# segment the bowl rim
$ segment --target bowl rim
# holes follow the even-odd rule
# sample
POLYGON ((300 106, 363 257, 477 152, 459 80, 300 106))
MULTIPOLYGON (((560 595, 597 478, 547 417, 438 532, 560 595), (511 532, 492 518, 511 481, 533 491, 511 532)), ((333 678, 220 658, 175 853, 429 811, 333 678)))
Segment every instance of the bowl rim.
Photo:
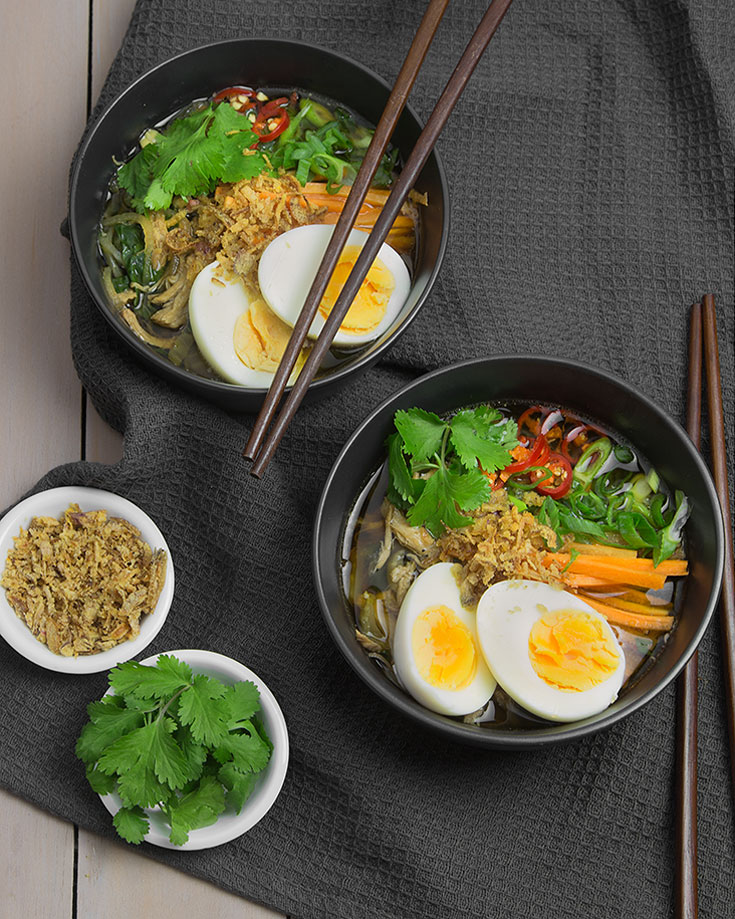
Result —
MULTIPOLYGON (((202 649, 180 649, 160 652, 143 659, 140 663, 147 666, 154 664, 161 655, 173 655, 189 665, 195 673, 218 669, 222 682, 230 680, 234 683, 247 680, 255 684, 260 693, 261 711, 272 723, 269 727, 269 735, 273 748, 270 760, 261 774, 263 795, 255 804, 249 797, 238 815, 229 815, 229 820, 221 821, 221 817, 211 825, 190 831, 189 840, 181 846, 172 844, 167 836, 152 820, 144 841, 160 847, 178 851, 196 851, 215 847, 231 841, 252 829, 270 810, 281 792, 287 772, 289 760, 289 739, 286 721, 280 706, 273 693, 261 677, 241 662, 220 653, 202 649)), ((115 792, 105 795, 98 795, 103 805, 113 817, 122 806, 122 801, 115 792)), ((155 812, 156 808, 147 808, 149 816, 155 812)), ((104 695, 112 693, 111 687, 104 695)))
MULTIPOLYGON (((34 664, 55 672, 74 675, 98 673, 109 669, 117 664, 131 659, 146 649, 162 629, 171 608, 175 587, 174 563, 169 546, 155 521, 138 505, 116 493, 91 487, 71 485, 42 490, 20 501, 0 519, 0 546, 6 545, 12 548, 14 536, 18 536, 21 526, 26 529, 32 517, 46 514, 58 518, 71 503, 79 503, 83 510, 105 509, 112 515, 124 517, 141 531, 141 538, 153 548, 162 548, 167 554, 166 578, 154 610, 142 620, 139 635, 104 651, 76 657, 65 657, 54 653, 33 635, 27 625, 17 615, 7 600, 5 590, 0 590, 0 635, 16 651, 34 664)), ((0 560, 4 570, 7 556, 0 552, 4 556, 0 560)))
MULTIPOLYGON (((315 587, 321 613, 331 637, 355 673, 385 702, 412 720, 447 738, 477 747, 512 750, 531 749, 552 744, 577 740, 605 729, 638 710, 661 692, 677 677, 701 642, 718 602, 724 566, 724 528, 719 500, 709 469, 682 426, 640 390, 608 371, 580 362, 528 353, 521 353, 476 358, 454 363, 431 371, 408 383, 382 401, 359 425, 344 444, 327 477, 316 509, 312 540, 312 561, 315 587), (340 467, 355 442, 385 410, 431 380, 476 366, 481 367, 513 361, 540 361, 579 373, 586 373, 624 390, 626 394, 643 403, 665 424, 675 427, 682 445, 698 468, 713 508, 716 531, 716 553, 713 584, 704 615, 677 661, 655 685, 622 708, 576 722, 552 724, 544 728, 502 732, 480 731, 421 707, 406 693, 384 679, 376 667, 358 667, 355 650, 343 637, 331 612, 323 584, 324 576, 319 550, 322 522, 326 515, 326 502, 340 467)), ((351 505, 342 514, 350 513, 351 505)))
MULTIPOLYGON (((198 376, 173 364, 147 346, 122 324, 117 322, 110 308, 97 297, 92 280, 84 259, 80 255, 82 248, 77 231, 77 206, 80 175, 86 154, 102 124, 117 105, 143 82, 158 72, 188 57, 226 46, 270 42, 291 48, 307 48, 341 60, 362 72, 363 76, 377 82, 389 93, 392 87, 386 80, 370 68, 347 55, 318 44, 297 40, 253 36, 248 38, 230 39, 196 46, 164 60, 145 71, 129 84, 106 105, 89 128, 74 158, 69 187, 69 233, 75 262, 84 282, 87 292, 103 316, 145 362, 152 362, 164 372, 164 378, 202 386, 202 391, 212 396, 231 396, 247 391, 255 400, 264 398, 269 389, 260 387, 248 387, 198 376)), ((428 275, 424 290, 407 316, 388 338, 373 350, 367 350, 355 360, 311 382, 308 389, 315 395, 379 360, 384 354, 411 325, 433 289, 446 254, 450 230, 451 210, 448 178, 437 146, 433 150, 444 206, 441 235, 436 259, 428 275)), ((404 109, 421 128, 425 125, 409 102, 404 109)), ((287 385, 286 392, 293 388, 287 385)))

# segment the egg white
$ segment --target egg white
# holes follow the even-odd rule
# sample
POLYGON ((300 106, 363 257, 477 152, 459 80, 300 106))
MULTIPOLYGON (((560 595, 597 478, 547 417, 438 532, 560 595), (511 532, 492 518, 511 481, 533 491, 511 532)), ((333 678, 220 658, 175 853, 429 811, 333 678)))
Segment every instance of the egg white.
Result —
POLYGON ((485 591, 477 606, 477 632, 482 653, 503 690, 521 706, 540 717, 553 721, 565 722, 587 718, 607 708, 616 698, 624 679, 625 661, 623 652, 605 618, 575 595, 538 582, 527 580, 509 580, 493 585, 485 591), (529 654, 529 636, 534 623, 546 613, 562 609, 580 609, 599 620, 619 651, 618 666, 608 679, 587 690, 581 691, 564 690, 550 685, 537 674, 532 665, 529 654))
POLYGON ((209 364, 221 377, 229 382, 253 388, 268 388, 273 378, 273 373, 250 369, 237 355, 234 345, 234 333, 236 321, 250 308, 251 300, 241 280, 237 277, 224 275, 216 261, 201 270, 192 284, 189 301, 189 317, 193 335, 199 349, 209 364))
POLYGON ((404 688, 421 704, 433 711, 448 715, 465 715, 481 709, 490 699, 496 688, 496 682, 482 655, 477 639, 474 612, 464 607, 461 602, 458 583, 455 575, 461 566, 450 563, 438 563, 428 568, 420 574, 410 587, 401 606, 395 627, 392 642, 393 658, 397 674, 404 688), (456 690, 443 689, 427 683, 421 675, 413 654, 412 643, 412 631, 417 618, 427 609, 436 606, 447 606, 469 630, 474 640, 477 656, 477 669, 474 677, 467 687, 456 690))
MULTIPOLYGON (((299 316, 335 227, 327 225, 305 225, 288 231, 275 238, 266 248, 261 257, 258 270, 258 282, 263 296, 270 307, 284 322, 293 327, 299 316)), ((401 256, 384 242, 377 256, 393 276, 395 286, 387 304, 384 317, 376 327, 361 335, 337 332, 333 343, 344 346, 359 346, 377 338, 392 325, 408 296, 411 284, 409 272, 401 256)), ((346 244, 363 247, 368 238, 368 233, 352 229, 346 244)), ((320 315, 316 315, 308 333, 310 338, 317 338, 326 320, 320 315)))

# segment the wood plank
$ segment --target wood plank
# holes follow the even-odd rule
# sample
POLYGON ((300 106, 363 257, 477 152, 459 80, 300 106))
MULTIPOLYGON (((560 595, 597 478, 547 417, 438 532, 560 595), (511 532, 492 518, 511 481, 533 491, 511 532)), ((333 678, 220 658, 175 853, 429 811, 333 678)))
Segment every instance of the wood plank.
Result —
POLYGON ((69 919, 72 915, 74 853, 74 826, 53 816, 0 789, 0 831, 3 835, 4 855, 0 865, 0 898, 4 915, 19 917, 42 917, 46 919, 69 919))
POLYGON ((0 374, 6 409, 0 413, 0 466, 3 470, 2 504, 14 499, 31 486, 51 466, 80 457, 80 387, 70 360, 68 242, 60 236, 59 226, 66 213, 66 195, 69 163, 85 122, 87 62, 86 41, 80 42, 87 30, 88 14, 86 0, 73 0, 65 4, 49 4, 43 0, 29 0, 23 4, 5 4, 0 43, 4 90, 0 97, 0 118, 5 126, 5 141, 0 148, 0 173, 4 178, 3 196, 4 218, 0 223, 0 275, 3 279, 0 374), (57 100, 56 104, 48 104, 50 92, 57 100))
MULTIPOLYGON (((125 847, 80 829, 78 838, 77 911, 78 916, 103 916, 107 919, 126 919, 130 916, 155 916, 159 919, 175 919, 182 915, 206 915, 213 919, 280 919, 280 914, 249 902, 209 884, 147 859, 132 848, 125 847)), ((93 0, 92 69, 92 99, 96 99, 107 71, 120 44, 134 4, 132 0, 93 0)), ((88 459, 110 463, 119 460, 123 439, 101 420, 88 399, 86 438, 86 455, 88 459)))
MULTIPOLYGON (((135 0, 92 0, 91 70, 91 98, 93 106, 99 95, 105 78, 120 45, 134 8, 135 0)), ((122 436, 101 419, 90 399, 85 394, 86 404, 86 423, 85 438, 87 458, 109 464, 117 462, 122 456, 122 436)))
MULTIPOLYGON (((50 4, 44 0, 29 0, 22 4, 5 4, 0 35, 0 59, 5 88, 0 99, 0 118, 11 141, 0 146, 0 174, 5 177, 3 196, 5 218, 0 225, 0 275, 3 279, 2 332, 0 339, 0 390, 4 395, 4 409, 0 414, 0 508, 16 500, 50 467, 79 458, 81 391, 69 354, 68 244, 58 232, 65 213, 68 166, 84 124, 86 111, 88 2, 72 0, 64 4, 50 4), (51 92, 57 103, 47 104, 51 92)), ((0 866, 0 899, 8 915, 70 919, 72 910, 74 827, 4 792, 0 792, 0 834, 6 843, 0 866)))
POLYGON ((127 919, 138 916, 154 916, 158 919, 178 919, 183 916, 205 916, 209 919, 282 919, 281 915, 265 907, 250 903, 236 895, 228 893, 206 882, 193 878, 167 866, 159 864, 117 844, 92 834, 79 832, 77 915, 81 917, 104 917, 108 919, 127 919))

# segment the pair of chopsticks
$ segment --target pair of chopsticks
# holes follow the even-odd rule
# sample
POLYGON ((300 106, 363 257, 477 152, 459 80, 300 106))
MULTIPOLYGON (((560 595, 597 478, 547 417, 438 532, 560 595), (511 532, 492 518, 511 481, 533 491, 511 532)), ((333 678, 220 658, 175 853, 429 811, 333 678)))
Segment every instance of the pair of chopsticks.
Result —
MULTIPOLYGON (((700 446, 703 350, 706 367, 706 384, 713 470, 716 488, 723 515, 725 543, 725 563, 721 599, 721 625, 732 788, 735 794, 735 569, 733 557, 732 527, 727 470, 727 462, 715 304, 713 295, 707 294, 691 311, 687 408, 687 431, 695 446, 700 446)), ((678 682, 678 722, 676 751, 677 769, 676 794, 676 857, 677 879, 675 894, 675 914, 678 919, 698 919, 697 846, 697 692, 698 660, 696 651, 678 682)))
POLYGON ((252 461, 251 474, 261 477, 299 406, 393 223, 431 152, 453 109, 512 0, 493 0, 467 46, 406 163, 399 175, 381 213, 278 416, 276 412, 323 295, 367 192, 448 4, 448 0, 431 0, 413 41, 336 226, 290 339, 255 423, 243 455, 252 461))

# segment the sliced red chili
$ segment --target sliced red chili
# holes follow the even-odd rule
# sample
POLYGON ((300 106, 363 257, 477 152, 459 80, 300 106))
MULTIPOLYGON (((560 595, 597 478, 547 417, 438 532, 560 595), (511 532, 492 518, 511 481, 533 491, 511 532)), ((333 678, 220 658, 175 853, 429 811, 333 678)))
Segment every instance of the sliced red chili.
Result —
POLYGON ((523 443, 529 443, 529 432, 534 438, 539 432, 545 411, 540 405, 534 405, 525 410, 519 417, 518 422, 518 439, 523 443))
POLYGON ((540 494, 555 499, 563 498, 569 491, 571 487, 573 476, 571 463, 565 456, 559 453, 550 453, 545 464, 553 474, 553 479, 541 482, 536 487, 536 491, 540 494))
POLYGON ((255 98, 256 94, 254 90, 248 87, 242 86, 231 86, 215 94, 212 99, 212 103, 216 104, 223 101, 235 99, 240 105, 239 111, 246 107, 249 109, 255 104, 255 98), (241 103, 237 97, 244 96, 247 101, 241 103))
POLYGON ((290 121, 289 115, 285 110, 281 109, 280 114, 272 118, 265 120, 258 119, 253 125, 252 129, 258 136, 258 141, 255 143, 265 143, 274 140, 284 132, 289 125, 290 121), (267 129, 267 133, 262 132, 267 129))
POLYGON ((267 119, 279 114, 283 106, 287 105, 290 100, 286 97, 280 97, 265 103, 260 109, 257 120, 260 121, 264 121, 267 119))
POLYGON ((541 426, 540 433, 545 436, 552 450, 558 450, 562 441, 562 431, 564 419, 563 413, 559 410, 552 410, 546 415, 541 426))
POLYGON ((528 455, 525 459, 512 463, 504 468, 503 473, 511 475, 522 471, 530 466, 539 465, 543 465, 545 460, 549 453, 548 445, 544 436, 540 434, 536 439, 528 455))
POLYGON ((585 448, 588 446, 592 439, 591 435, 597 438, 603 436, 599 430, 588 424, 580 422, 565 435, 561 445, 561 452, 573 465, 577 462, 585 448))

